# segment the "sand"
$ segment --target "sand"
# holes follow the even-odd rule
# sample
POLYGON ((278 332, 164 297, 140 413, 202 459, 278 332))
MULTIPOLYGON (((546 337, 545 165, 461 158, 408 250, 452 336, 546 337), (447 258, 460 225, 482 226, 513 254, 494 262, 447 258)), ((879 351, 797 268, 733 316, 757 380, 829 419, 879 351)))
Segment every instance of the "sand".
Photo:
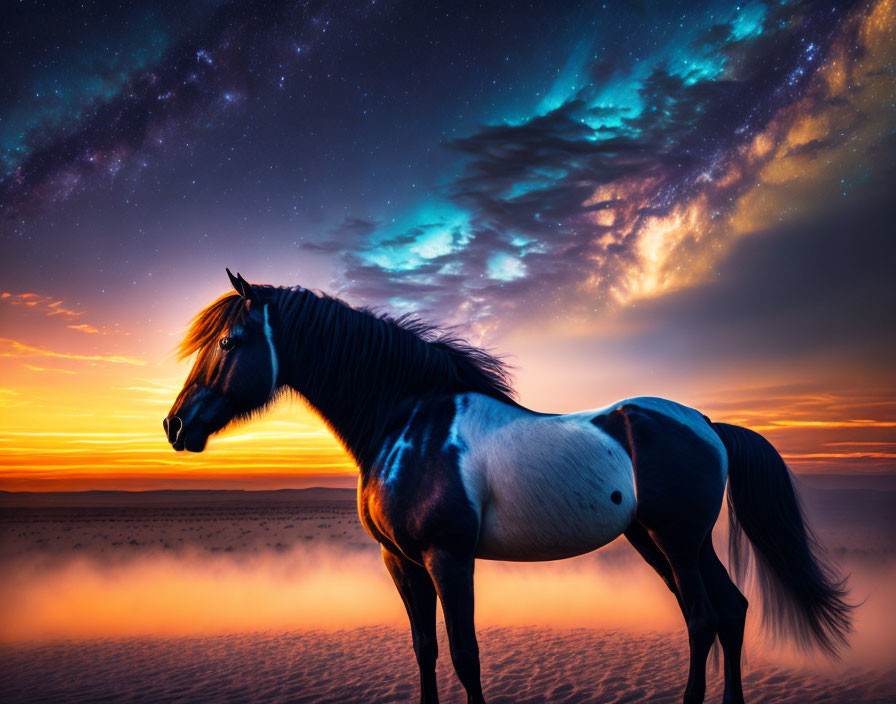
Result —
MULTIPOLYGON (((0 690, 4 702, 178 701, 183 702, 416 702, 417 675, 402 607, 379 561, 378 550, 357 522, 353 491, 307 490, 279 492, 98 492, 46 495, 0 494, 0 690)), ((485 693, 490 702, 679 702, 686 675, 687 640, 671 595, 622 540, 583 558, 540 565, 511 565, 481 562, 477 566, 477 611, 485 693)), ((896 557, 892 548, 894 484, 874 481, 859 488, 819 478, 803 490, 807 509, 836 560, 852 572, 854 594, 866 600, 858 611, 853 647, 839 664, 761 645, 755 620, 750 625, 745 691, 752 702, 896 702, 896 638, 890 633, 896 611, 896 557)), ((443 702, 466 701, 451 668, 441 622, 439 679, 443 702)), ((711 669, 707 701, 721 701, 721 675, 711 669)))
MULTIPOLYGON (((291 702, 376 703, 417 701, 417 676, 410 653, 410 637, 402 628, 370 627, 347 631, 238 634, 208 637, 114 639, 29 645, 2 652, 0 687, 5 702, 75 702, 98 701, 135 702, 291 702)), ((484 629, 480 634, 484 690, 489 701, 496 703, 679 702, 678 687, 685 676, 686 642, 661 635, 639 635, 517 627, 484 629)), ((861 671, 825 676, 762 663, 755 666, 745 677, 745 687, 753 702, 817 702, 892 703, 896 694, 896 674, 861 671)), ((438 674, 444 702, 466 701, 445 657, 441 657, 438 674)), ((713 674, 707 701, 721 701, 721 681, 713 674)))

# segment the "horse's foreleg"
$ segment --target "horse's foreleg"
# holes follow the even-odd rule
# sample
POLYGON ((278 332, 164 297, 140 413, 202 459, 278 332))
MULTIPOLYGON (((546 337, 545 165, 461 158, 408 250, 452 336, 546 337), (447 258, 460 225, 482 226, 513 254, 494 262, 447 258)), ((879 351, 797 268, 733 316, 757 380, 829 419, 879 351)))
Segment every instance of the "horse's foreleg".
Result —
POLYGON ((425 563, 434 583, 442 604, 447 629, 452 660, 457 674, 467 693, 468 704, 484 704, 485 700, 481 689, 479 652, 474 625, 474 608, 473 579, 474 559, 472 554, 461 556, 445 550, 433 549, 424 554, 425 563))
POLYGON ((421 704, 438 704, 438 699, 436 673, 435 669, 438 651, 436 631, 436 591, 429 574, 425 568, 389 551, 383 546, 382 551, 385 564, 402 598, 408 614, 411 626, 413 646, 419 667, 421 688, 421 704))

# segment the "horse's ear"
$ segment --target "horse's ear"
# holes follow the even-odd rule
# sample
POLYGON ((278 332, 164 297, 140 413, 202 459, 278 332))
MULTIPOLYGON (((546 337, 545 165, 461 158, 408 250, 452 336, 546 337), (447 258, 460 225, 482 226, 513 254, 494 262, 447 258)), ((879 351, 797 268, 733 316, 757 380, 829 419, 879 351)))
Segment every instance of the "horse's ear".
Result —
POLYGON ((256 297, 254 291, 249 283, 245 281, 239 273, 235 277, 227 267, 226 271, 233 287, 241 297, 247 300, 254 300, 256 297))
POLYGON ((236 291, 242 295, 241 287, 238 279, 232 273, 229 268, 225 268, 226 272, 229 278, 231 284, 236 291))
POLYGON ((239 272, 237 274, 237 279, 242 287, 241 296, 248 301, 257 301, 258 299, 255 291, 249 283, 243 278, 239 272))

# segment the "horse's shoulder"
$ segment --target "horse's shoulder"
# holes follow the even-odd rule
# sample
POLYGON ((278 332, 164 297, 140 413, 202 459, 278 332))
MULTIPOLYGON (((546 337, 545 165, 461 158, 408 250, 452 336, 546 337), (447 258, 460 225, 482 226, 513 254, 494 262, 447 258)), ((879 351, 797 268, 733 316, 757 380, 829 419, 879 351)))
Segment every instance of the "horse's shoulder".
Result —
POLYGON ((404 551, 413 553, 438 533, 440 541, 459 542, 475 539, 478 528, 478 519, 465 492, 459 469, 460 448, 452 440, 451 435, 457 408, 462 404, 454 394, 418 398, 384 441, 375 461, 364 473, 361 486, 362 520, 371 521, 374 530, 370 532, 384 534, 404 551))

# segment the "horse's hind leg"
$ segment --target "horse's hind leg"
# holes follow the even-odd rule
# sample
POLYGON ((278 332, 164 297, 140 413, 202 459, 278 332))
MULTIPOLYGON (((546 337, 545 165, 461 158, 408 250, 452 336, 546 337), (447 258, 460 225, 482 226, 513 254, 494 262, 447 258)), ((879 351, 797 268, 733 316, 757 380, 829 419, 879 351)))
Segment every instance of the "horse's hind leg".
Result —
MULTIPOLYGON (((707 593, 719 620, 718 633, 725 657, 725 687, 724 704, 743 704, 740 664, 740 656, 742 645, 747 602, 731 581, 712 549, 711 537, 707 535, 700 556, 700 570, 707 593)), ((682 611, 687 619, 687 614, 670 564, 664 553, 655 543, 646 529, 638 523, 633 523, 625 533, 626 537, 644 559, 661 577, 675 596, 682 611)))
POLYGON ((473 555, 459 555, 451 551, 434 548, 424 554, 424 561, 435 586, 442 604, 453 665, 458 676, 467 693, 468 704, 484 704, 485 700, 481 688, 479 650, 474 627, 473 571, 474 565, 473 555))
POLYGON ((410 620, 413 645, 420 673, 421 691, 421 704, 438 704, 437 682, 435 669, 438 651, 436 631, 436 590, 426 569, 383 547, 382 551, 385 564, 402 598, 410 620))
POLYGON ((640 523, 634 521, 624 533, 625 537, 641 556, 660 576, 674 595, 683 613, 684 607, 671 567, 665 555, 655 543, 648 532, 640 523))
POLYGON ((672 528, 667 535, 662 532, 651 532, 651 536, 667 557, 680 595, 688 631, 690 655, 689 662, 689 674, 684 696, 684 704, 698 704, 704 700, 706 684, 706 660, 717 633, 719 619, 714 609, 701 574, 700 565, 700 538, 691 539, 685 534, 680 534, 672 528))
POLYGON ((716 436, 708 431, 703 418, 682 416, 670 405, 670 416, 649 399, 644 407, 635 400, 609 413, 594 418, 592 422, 617 440, 631 457, 638 496, 636 521, 647 530, 651 539, 666 557, 682 604, 688 630, 690 649, 689 675, 684 698, 686 704, 702 702, 705 694, 706 660, 717 633, 718 618, 709 597, 700 569, 701 549, 715 522, 720 510, 725 486, 724 468, 721 464, 720 443, 712 440, 716 436))
POLYGON ((718 633, 724 656, 724 673, 725 677, 724 704, 744 704, 741 676, 741 655, 743 642, 745 621, 748 604, 747 600, 734 584, 713 549, 711 536, 707 536, 701 551, 701 572, 715 610, 719 617, 718 633))

